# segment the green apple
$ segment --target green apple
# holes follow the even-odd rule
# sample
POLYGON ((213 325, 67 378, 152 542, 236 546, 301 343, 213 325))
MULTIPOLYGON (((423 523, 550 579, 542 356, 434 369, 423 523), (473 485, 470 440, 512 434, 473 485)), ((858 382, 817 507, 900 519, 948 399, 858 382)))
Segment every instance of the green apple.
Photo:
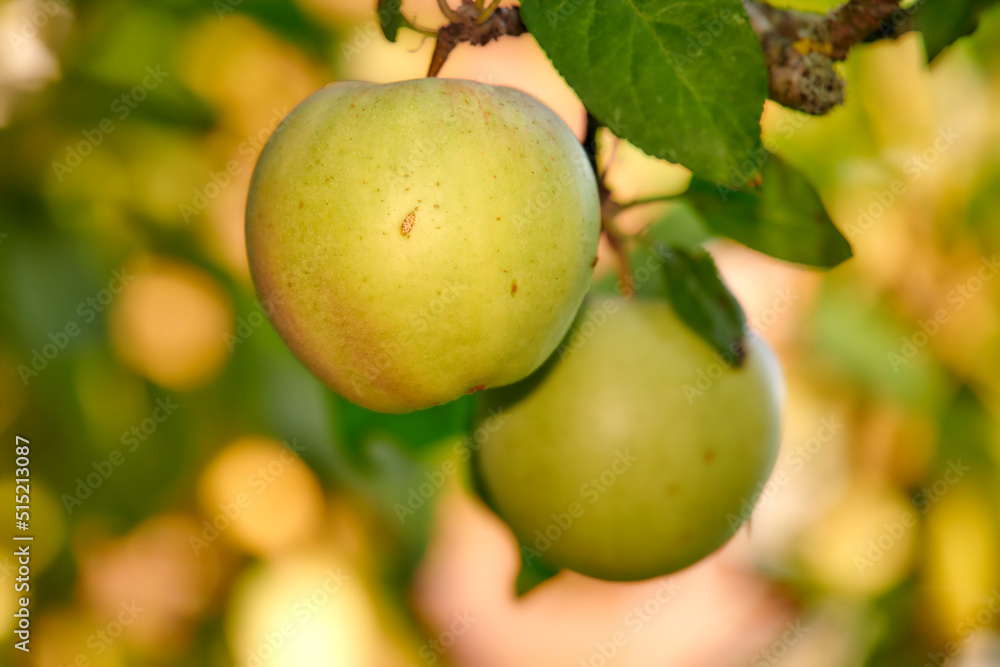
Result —
POLYGON ((268 140, 254 171, 247 204, 246 235, 252 277, 260 299, 282 339, 305 366, 333 390, 358 405, 383 412, 406 412, 447 402, 472 391, 517 382, 540 366, 566 333, 590 285, 599 232, 599 203, 595 178, 579 142, 557 115, 531 96, 512 89, 458 80, 425 79, 380 85, 354 82, 331 84, 301 103, 268 140))
POLYGON ((476 470, 485 498, 517 535, 524 559, 538 558, 552 565, 608 580, 638 580, 671 573, 698 561, 724 544, 749 515, 754 499, 773 469, 779 438, 780 369, 768 347, 758 338, 749 339, 744 364, 735 368, 678 319, 667 302, 609 299, 588 302, 558 353, 540 371, 520 384, 482 394, 480 416, 486 437, 476 456, 476 470))

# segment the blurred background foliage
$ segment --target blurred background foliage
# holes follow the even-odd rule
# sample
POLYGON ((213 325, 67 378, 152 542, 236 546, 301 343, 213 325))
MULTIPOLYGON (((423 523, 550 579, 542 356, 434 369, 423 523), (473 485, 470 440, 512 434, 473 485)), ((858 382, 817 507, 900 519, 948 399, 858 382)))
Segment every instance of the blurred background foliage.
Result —
MULTIPOLYGON (((287 112, 318 87, 337 79, 395 80, 423 76, 432 45, 410 31, 391 45, 381 36, 372 3, 349 0, 13 0, 0 4, 0 424, 5 446, 0 489, 12 496, 14 434, 31 438, 34 593, 31 665, 604 665, 880 665, 1000 665, 1000 266, 1000 11, 986 11, 979 32, 949 48, 927 69, 920 35, 858 48, 842 69, 850 85, 847 106, 818 119, 768 104, 762 122, 766 144, 810 176, 856 257, 828 274, 805 270, 718 240, 707 244, 755 330, 776 348, 785 366, 787 406, 779 466, 759 498, 752 524, 715 556, 667 580, 677 590, 658 598, 665 581, 612 585, 563 572, 519 600, 512 594, 519 558, 511 534, 469 493, 465 469, 472 398, 400 418, 370 413, 333 397, 292 358, 263 316, 250 284, 243 241, 243 209, 250 172, 263 141, 287 112)), ((528 36, 454 51, 442 74, 519 87, 547 102, 582 136, 585 111, 528 36)), ((604 135, 601 154, 618 201, 685 190, 690 174, 604 135)), ((629 231, 670 229, 698 242, 704 236, 683 206, 662 204, 626 210, 619 221, 629 231)), ((0 628, 9 639, 13 624, 12 559, 0 555, 0 628)), ((404 0, 404 13, 424 26, 442 23, 432 0, 404 0)), ((597 281, 614 281, 612 256, 603 247, 597 281)), ((814 0, 792 5, 822 11, 834 3, 814 0)))

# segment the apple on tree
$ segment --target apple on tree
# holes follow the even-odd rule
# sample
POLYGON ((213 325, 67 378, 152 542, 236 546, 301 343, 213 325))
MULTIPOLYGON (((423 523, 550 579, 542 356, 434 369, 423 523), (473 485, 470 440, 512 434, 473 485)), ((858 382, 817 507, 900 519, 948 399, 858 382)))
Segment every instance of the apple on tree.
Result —
POLYGON ((541 365, 566 333, 589 287, 600 228, 597 182, 583 149, 567 125, 539 101, 521 91, 466 81, 429 78, 381 85, 353 82, 331 84, 300 104, 268 141, 254 171, 247 205, 246 236, 252 276, 261 302, 272 306, 270 318, 285 343, 310 371, 341 396, 368 409, 399 414, 447 402, 469 392, 519 381, 541 365))
POLYGON ((482 394, 480 415, 504 413, 504 424, 482 444, 475 462, 486 500, 515 531, 526 563, 537 557, 551 565, 608 580, 637 580, 668 574, 691 565, 719 548, 739 527, 731 517, 741 514, 741 506, 768 477, 776 459, 779 436, 780 370, 768 346, 759 338, 749 338, 743 364, 730 366, 699 396, 683 390, 702 370, 719 364, 710 345, 680 320, 666 300, 590 300, 582 310, 568 344, 534 375, 523 382, 482 394))

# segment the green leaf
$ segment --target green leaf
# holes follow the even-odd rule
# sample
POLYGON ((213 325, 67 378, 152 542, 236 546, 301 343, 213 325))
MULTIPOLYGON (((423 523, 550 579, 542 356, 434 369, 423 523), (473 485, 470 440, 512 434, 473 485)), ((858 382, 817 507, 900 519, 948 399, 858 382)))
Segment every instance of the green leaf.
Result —
POLYGON ((412 24, 402 15, 401 8, 401 0, 378 0, 377 7, 377 15, 383 33, 387 40, 394 43, 396 41, 398 32, 402 28, 413 28, 412 24))
POLYGON ((728 237, 756 250, 785 261, 817 267, 833 267, 852 256, 850 244, 832 222, 818 194, 799 171, 774 154, 767 154, 761 169, 762 185, 754 190, 734 190, 724 186, 718 186, 699 178, 693 178, 684 197, 702 217, 707 227, 714 233, 728 237))
POLYGON ((278 0, 249 2, 245 0, 223 0, 207 4, 214 7, 218 20, 223 20, 232 12, 237 11, 249 15, 265 26, 281 35, 307 52, 324 58, 334 42, 328 30, 324 29, 297 3, 292 0, 278 0))
POLYGON ((928 63, 932 61, 947 47, 960 38, 972 34, 978 26, 980 13, 1000 0, 924 0, 918 7, 913 18, 915 28, 923 34, 928 63))
POLYGON ((348 449, 354 453, 366 439, 374 437, 396 440, 415 452, 449 437, 465 433, 471 424, 474 405, 473 397, 469 395, 439 406, 403 414, 388 414, 378 413, 362 408, 342 399, 338 400, 338 416, 348 449))
POLYGON ((334 434, 330 441, 336 482, 351 493, 368 526, 371 537, 384 561, 379 565, 383 577, 400 585, 407 585, 423 555, 429 541, 434 519, 434 508, 444 483, 451 474, 466 475, 458 459, 446 465, 458 436, 468 433, 472 417, 472 396, 467 396, 438 407, 401 415, 375 413, 355 405, 327 391, 334 434))
POLYGON ((357 487, 381 517, 384 526, 391 539, 382 538, 393 545, 397 557, 409 558, 409 565, 415 565, 422 556, 428 543, 433 522, 433 506, 437 498, 436 492, 426 499, 415 491, 426 481, 425 472, 433 471, 435 466, 414 457, 412 452, 400 443, 392 440, 372 439, 365 444, 365 457, 369 467, 366 478, 367 483, 363 488, 357 487), (420 502, 419 506, 410 499, 411 491, 420 502))
POLYGON ((669 248, 660 248, 657 253, 661 258, 667 296, 679 317, 718 352, 732 358, 733 365, 740 366, 745 356, 744 334, 747 328, 747 322, 741 306, 722 281, 710 255, 704 250, 687 250, 674 246, 669 248))
POLYGON ((930 478, 939 478, 948 467, 951 461, 960 460, 971 466, 980 474, 996 475, 998 464, 993 454, 995 418, 971 386, 961 385, 939 420, 940 443, 936 449, 936 466, 937 470, 929 473, 930 478))
POLYGON ((684 165, 700 176, 718 182, 727 182, 742 162, 760 148, 760 118, 769 83, 762 50, 740 0, 522 0, 521 9, 524 22, 563 77, 580 97, 588 109, 618 136, 628 140, 651 155, 684 165))
POLYGON ((925 414, 936 414, 947 399, 948 371, 934 354, 926 350, 909 358, 903 356, 918 327, 900 317, 887 300, 871 300, 860 298, 865 278, 849 272, 838 272, 825 279, 803 329, 807 350, 803 358, 813 367, 811 372, 821 373, 829 378, 825 382, 851 384, 865 400, 886 401, 925 414))

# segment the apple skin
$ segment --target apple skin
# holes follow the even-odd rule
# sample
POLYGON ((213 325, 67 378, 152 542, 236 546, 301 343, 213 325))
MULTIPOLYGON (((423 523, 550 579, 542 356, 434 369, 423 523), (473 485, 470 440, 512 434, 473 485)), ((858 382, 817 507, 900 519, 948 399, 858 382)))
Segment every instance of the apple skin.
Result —
POLYGON ((514 529, 523 556, 605 580, 639 580, 676 572, 712 553, 731 537, 747 515, 754 495, 771 474, 779 441, 780 370, 769 348, 758 338, 748 339, 746 360, 740 368, 724 366, 711 347, 683 324, 666 302, 598 298, 585 304, 571 333, 550 362, 524 382, 480 395, 479 421, 490 432, 475 458, 477 480, 487 502, 514 529), (716 378, 707 388, 694 386, 700 370, 716 378))
POLYGON ((472 391, 517 382, 541 365, 566 333, 590 285, 600 226, 597 184, 582 147, 562 120, 535 98, 512 89, 459 80, 425 79, 379 85, 355 82, 336 83, 318 91, 297 107, 267 142, 253 174, 246 212, 246 237, 252 277, 260 299, 282 339, 301 362, 335 392, 360 406, 382 412, 403 413, 447 402, 472 391))

